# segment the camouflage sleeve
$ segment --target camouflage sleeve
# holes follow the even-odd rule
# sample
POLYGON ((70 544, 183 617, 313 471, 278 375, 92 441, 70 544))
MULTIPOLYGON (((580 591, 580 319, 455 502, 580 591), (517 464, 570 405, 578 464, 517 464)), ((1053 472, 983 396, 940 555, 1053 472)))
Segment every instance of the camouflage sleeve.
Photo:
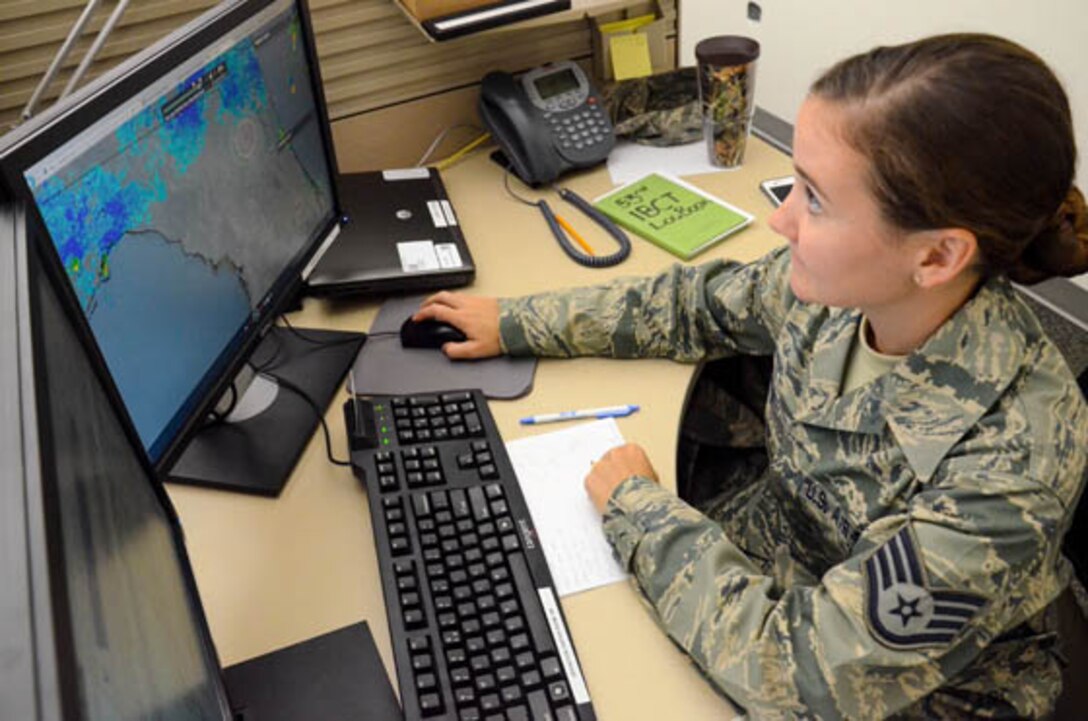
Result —
MULTIPOLYGON (((1022 477, 981 472, 917 495, 906 513, 876 520, 853 547, 852 555, 819 578, 800 583, 759 567, 712 521, 655 483, 640 477, 629 478, 615 490, 605 512, 605 533, 666 632, 720 690, 756 717, 883 719, 905 709, 958 675, 1002 632, 1039 612, 1053 597, 1056 544, 1049 539, 1060 533, 1064 508, 1052 492, 1022 477)), ((1047 709, 1053 699, 1031 697, 1037 690, 1026 684, 1023 708, 1047 709)))
POLYGON ((500 330, 503 352, 513 355, 563 356, 664 357, 690 361, 741 353, 772 354, 775 338, 793 298, 788 281, 788 253, 784 247, 747 266, 717 261, 695 267, 677 264, 657 277, 620 279, 606 285, 500 300, 500 330))

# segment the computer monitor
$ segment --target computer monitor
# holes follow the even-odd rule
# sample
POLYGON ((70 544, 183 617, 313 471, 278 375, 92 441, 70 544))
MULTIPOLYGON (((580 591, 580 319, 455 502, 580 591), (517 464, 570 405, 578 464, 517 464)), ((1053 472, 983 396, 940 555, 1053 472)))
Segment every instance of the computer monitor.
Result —
POLYGON ((133 721, 152 718, 170 721, 232 719, 217 659, 195 588, 176 517, 120 408, 119 401, 91 353, 79 310, 60 273, 50 271, 51 258, 43 261, 28 238, 22 213, 7 205, 0 207, 0 458, 4 480, 0 487, 0 677, 0 718, 30 721, 133 721))
MULTIPOLYGON (((297 297, 310 260, 336 237, 339 219, 334 159, 308 15, 303 0, 239 0, 218 6, 0 142, 0 171, 11 196, 24 200, 45 229, 148 458, 160 472, 172 467, 194 432, 278 315, 297 297)), ((317 424, 312 409, 305 409, 313 424, 300 430, 299 452, 317 424)))

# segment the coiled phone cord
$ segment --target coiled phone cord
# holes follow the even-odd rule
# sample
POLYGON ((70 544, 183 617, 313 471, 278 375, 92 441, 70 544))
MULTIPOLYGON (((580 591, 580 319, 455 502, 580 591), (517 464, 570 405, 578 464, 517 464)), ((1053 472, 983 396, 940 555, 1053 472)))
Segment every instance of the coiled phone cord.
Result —
POLYGON ((504 184, 508 193, 523 204, 535 206, 541 211, 553 234, 562 249, 572 260, 586 267, 603 268, 617 265, 629 256, 631 249, 631 243, 625 232, 610 219, 573 191, 562 187, 556 189, 561 198, 578 209, 606 231, 619 245, 618 250, 610 255, 601 256, 584 253, 573 244, 562 226, 559 218, 552 210, 546 200, 531 201, 517 195, 509 186, 508 179, 510 174, 508 169, 504 176, 504 184))
POLYGON ((600 268, 614 266, 627 258, 631 250, 631 243, 625 232, 616 225, 613 221, 571 190, 559 187, 558 192, 562 199, 576 207, 613 237, 619 245, 619 249, 610 255, 600 256, 584 254, 572 244, 545 199, 538 201, 538 206, 552 230, 553 234, 566 254, 578 263, 590 267, 600 268))

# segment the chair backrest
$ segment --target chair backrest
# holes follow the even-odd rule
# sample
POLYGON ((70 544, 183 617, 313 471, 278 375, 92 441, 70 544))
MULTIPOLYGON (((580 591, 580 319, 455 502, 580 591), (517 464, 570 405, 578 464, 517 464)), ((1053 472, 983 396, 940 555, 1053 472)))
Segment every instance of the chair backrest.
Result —
MULTIPOLYGON (((1066 360, 1074 374, 1078 376, 1078 384, 1088 400, 1088 331, 1038 301, 1028 293, 1021 293, 1023 297, 1035 313, 1047 334, 1066 360)), ((1074 515, 1074 519, 1063 545, 1064 554, 1073 562, 1078 577, 1083 585, 1088 586, 1088 492, 1083 492, 1074 515)), ((1085 483, 1088 483, 1088 471, 1086 471, 1085 483)), ((1088 445, 1088 437, 1083 441, 1088 445)))
MULTIPOLYGON (((1075 568, 1077 576, 1083 585, 1088 587, 1088 492, 1082 492, 1081 498, 1075 511, 1073 521, 1064 541, 1063 548, 1065 554, 1072 562, 1075 568)), ((1080 375, 1078 381, 1082 391, 1088 400, 1088 369, 1080 375)), ((1086 470, 1085 483, 1088 487, 1088 470, 1086 470)))

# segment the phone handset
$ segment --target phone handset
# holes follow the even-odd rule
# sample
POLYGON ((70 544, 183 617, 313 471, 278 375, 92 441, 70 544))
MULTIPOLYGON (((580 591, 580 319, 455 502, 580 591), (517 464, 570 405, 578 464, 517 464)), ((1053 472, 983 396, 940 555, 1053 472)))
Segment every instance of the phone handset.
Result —
POLYGON ((615 142, 612 126, 599 95, 577 63, 566 61, 530 70, 517 78, 502 72, 491 72, 482 80, 479 110, 482 121, 499 144, 517 175, 525 182, 534 186, 551 183, 566 171, 593 166, 604 161, 615 142))
POLYGON ((548 128, 513 76, 502 72, 492 72, 485 76, 481 84, 479 111, 483 122, 503 151, 517 175, 528 184, 535 185, 552 181, 559 175, 561 161, 548 133, 548 128))

